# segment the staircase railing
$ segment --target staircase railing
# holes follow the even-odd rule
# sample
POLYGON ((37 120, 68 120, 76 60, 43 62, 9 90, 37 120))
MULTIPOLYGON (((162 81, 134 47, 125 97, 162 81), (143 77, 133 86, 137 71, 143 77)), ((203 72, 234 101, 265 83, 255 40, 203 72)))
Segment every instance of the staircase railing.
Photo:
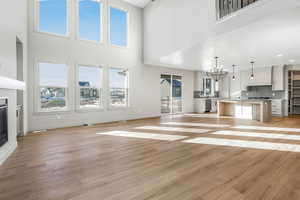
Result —
POLYGON ((221 19, 226 16, 239 10, 249 5, 258 1, 260 0, 216 0, 217 18, 217 19, 221 19))

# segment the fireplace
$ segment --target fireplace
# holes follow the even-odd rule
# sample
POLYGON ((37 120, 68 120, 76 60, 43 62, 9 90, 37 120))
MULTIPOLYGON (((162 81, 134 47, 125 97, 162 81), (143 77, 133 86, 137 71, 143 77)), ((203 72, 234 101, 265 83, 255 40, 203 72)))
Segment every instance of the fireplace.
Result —
POLYGON ((0 99, 0 147, 4 145, 7 141, 8 143, 8 101, 9 100, 1 98, 3 99, 0 99))

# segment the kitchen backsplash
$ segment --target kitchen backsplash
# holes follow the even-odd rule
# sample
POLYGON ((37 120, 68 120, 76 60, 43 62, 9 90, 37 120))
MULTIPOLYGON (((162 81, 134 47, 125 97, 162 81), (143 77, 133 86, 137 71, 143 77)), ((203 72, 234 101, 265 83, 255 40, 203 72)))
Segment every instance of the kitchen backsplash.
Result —
MULTIPOLYGON (((194 91, 194 98, 204 98, 208 96, 205 96, 203 91, 194 91)), ((219 92, 215 92, 214 96, 209 96, 212 97, 219 97, 219 92)))
MULTIPOLYGON (((284 99, 285 97, 285 91, 272 91, 272 87, 270 86, 260 86, 256 87, 252 87, 248 88, 248 91, 243 91, 236 94, 235 96, 232 94, 231 98, 236 99, 245 99, 259 97, 261 97, 273 99, 284 99)), ((194 98, 203 98, 204 96, 203 91, 194 91, 194 98)))
POLYGON ((270 86, 261 86, 259 87, 254 87, 248 88, 248 91, 242 91, 242 99, 246 99, 250 97, 251 98, 258 97, 262 97, 274 99, 283 99, 285 96, 285 92, 283 91, 272 91, 272 87, 270 86))

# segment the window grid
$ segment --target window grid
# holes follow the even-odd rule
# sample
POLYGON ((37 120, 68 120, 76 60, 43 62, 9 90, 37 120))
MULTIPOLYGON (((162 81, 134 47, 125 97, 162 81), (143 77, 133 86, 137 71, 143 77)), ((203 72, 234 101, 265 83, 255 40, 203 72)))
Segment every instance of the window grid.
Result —
POLYGON ((77 89, 78 94, 77 96, 78 100, 76 104, 77 104, 77 108, 85 110, 94 109, 102 109, 103 107, 103 79, 103 71, 102 67, 92 66, 82 65, 78 65, 78 78, 77 85, 78 91, 77 89), (99 80, 98 87, 96 86, 92 86, 91 84, 91 80, 80 80, 80 68, 91 69, 99 69, 99 73, 98 76, 99 80))
POLYGON ((66 17, 65 22, 65 33, 56 33, 51 31, 43 30, 41 28, 41 11, 40 13, 41 2, 43 2, 43 0, 34 0, 35 2, 35 31, 39 32, 40 33, 56 36, 65 37, 71 37, 68 35, 70 35, 69 31, 70 31, 69 27, 70 23, 69 16, 70 18, 70 0, 65 0, 66 4, 65 17, 66 17))
MULTIPOLYGON (((109 6, 108 7, 108 37, 109 43, 111 46, 123 48, 128 48, 129 46, 129 11, 126 9, 116 6, 111 5, 109 6), (124 42, 126 44, 120 44, 123 41, 111 41, 116 39, 114 38, 113 40, 112 33, 112 23, 113 23, 111 19, 112 16, 111 15, 112 13, 111 12, 113 8, 116 11, 120 11, 118 12, 122 13, 126 15, 126 23, 125 21, 126 26, 125 31, 123 30, 125 37, 123 36, 125 41, 124 42), (119 42, 119 44, 118 44, 115 43, 119 42)), ((119 37, 121 37, 120 34, 119 37)), ((118 28, 120 28, 119 26, 118 28)))
POLYGON ((110 46, 124 48, 129 48, 129 23, 130 19, 128 10, 119 6, 108 4, 108 5, 101 0, 96 0, 100 5, 100 32, 99 41, 82 38, 80 36, 80 31, 79 0, 73 0, 76 2, 74 3, 70 0, 66 0, 66 9, 65 32, 67 33, 63 34, 57 33, 49 31, 45 31, 41 30, 40 23, 41 19, 40 18, 40 0, 35 0, 35 31, 39 33, 55 36, 65 37, 70 38, 70 27, 75 23, 77 28, 75 35, 76 35, 77 40, 92 42, 99 44, 103 44, 107 39, 110 46), (112 39, 111 34, 111 29, 110 10, 111 8, 119 10, 120 12, 124 12, 126 16, 126 27, 124 33, 123 40, 124 44, 115 44, 110 40, 112 39), (75 22, 74 22, 70 23, 70 12, 72 6, 75 6, 77 11, 76 10, 77 16, 75 22), (104 26, 103 21, 107 16, 108 22, 107 26, 104 26), (107 33, 107 37, 105 39, 105 33, 107 33), (104 9, 108 11, 104 13, 104 9))
POLYGON ((69 78, 69 68, 66 64, 62 64, 47 62, 38 62, 37 67, 37 79, 38 83, 37 90, 37 107, 38 105, 37 111, 40 112, 53 112, 68 111, 69 107, 69 100, 68 102, 69 94, 69 86, 68 82, 69 78), (43 78, 41 74, 41 66, 44 65, 48 65, 50 66, 61 65, 66 67, 66 85, 64 86, 61 86, 65 84, 56 84, 58 85, 51 83, 45 84, 44 82, 42 85, 41 80, 43 78))
POLYGON ((102 0, 97 0, 97 3, 99 3, 99 27, 96 28, 99 28, 98 39, 95 39, 85 38, 80 35, 81 30, 80 15, 80 1, 82 0, 76 0, 77 14, 77 23, 76 21, 77 27, 77 39, 83 41, 93 42, 98 43, 103 43, 104 41, 104 34, 103 27, 104 29, 103 22, 103 16, 104 18, 103 12, 104 14, 103 10, 104 4, 102 0))
POLYGON ((111 67, 110 69, 109 67, 109 108, 114 109, 120 109, 129 107, 129 71, 128 69, 120 68, 115 68, 111 67), (114 81, 112 77, 112 74, 110 74, 114 71, 119 71, 117 73, 121 74, 124 76, 125 76, 123 84, 125 85, 123 86, 112 86, 113 83, 116 84, 116 77, 114 81))

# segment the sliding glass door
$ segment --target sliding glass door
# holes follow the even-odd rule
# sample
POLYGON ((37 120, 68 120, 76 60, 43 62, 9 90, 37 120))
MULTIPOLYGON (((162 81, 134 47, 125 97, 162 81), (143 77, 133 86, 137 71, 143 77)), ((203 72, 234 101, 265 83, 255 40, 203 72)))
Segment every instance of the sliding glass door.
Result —
POLYGON ((160 83, 161 87, 161 113, 164 114, 172 114, 181 113, 182 111, 182 78, 181 76, 171 75, 162 74, 161 77, 160 83))

